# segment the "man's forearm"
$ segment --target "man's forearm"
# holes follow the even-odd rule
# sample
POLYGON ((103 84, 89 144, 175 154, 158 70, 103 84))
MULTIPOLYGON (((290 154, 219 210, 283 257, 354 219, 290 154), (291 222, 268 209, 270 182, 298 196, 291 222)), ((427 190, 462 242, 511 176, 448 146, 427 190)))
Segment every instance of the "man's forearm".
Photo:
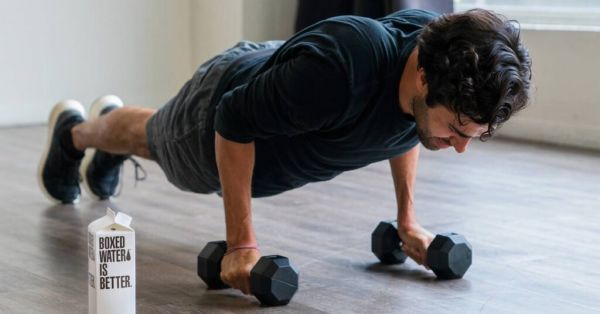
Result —
POLYGON ((227 140, 217 133, 215 133, 215 148, 217 165, 220 179, 225 211, 227 242, 229 246, 256 244, 256 238, 252 224, 251 205, 251 183, 254 164, 255 152, 255 148, 254 143, 242 144, 227 140))
POLYGON ((397 219, 399 225, 409 225, 417 222, 414 209, 414 190, 416 178, 416 172, 419 153, 419 144, 403 155, 393 158, 389 160, 396 194, 397 206, 397 219))

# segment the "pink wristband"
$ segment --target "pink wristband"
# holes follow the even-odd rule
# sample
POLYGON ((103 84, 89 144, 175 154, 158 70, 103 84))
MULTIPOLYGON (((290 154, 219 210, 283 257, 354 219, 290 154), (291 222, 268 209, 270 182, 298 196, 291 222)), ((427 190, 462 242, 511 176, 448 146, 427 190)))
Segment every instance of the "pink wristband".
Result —
POLYGON ((223 255, 225 256, 237 250, 244 249, 250 249, 259 250, 258 245, 238 245, 236 246, 228 247, 226 253, 223 255))

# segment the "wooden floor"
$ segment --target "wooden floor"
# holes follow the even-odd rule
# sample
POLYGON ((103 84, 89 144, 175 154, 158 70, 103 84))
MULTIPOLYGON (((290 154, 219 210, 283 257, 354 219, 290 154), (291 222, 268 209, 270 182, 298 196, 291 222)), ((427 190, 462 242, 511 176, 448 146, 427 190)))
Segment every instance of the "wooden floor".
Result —
POLYGON ((87 313, 87 287, 86 230, 88 223, 103 215, 108 204, 131 215, 137 236, 137 313, 587 313, 600 312, 600 154, 538 145, 497 140, 487 143, 475 143, 467 154, 459 155, 449 151, 423 153, 419 169, 416 204, 420 221, 433 232, 455 231, 467 236, 474 248, 474 263, 463 280, 437 281, 433 275, 411 262, 400 266, 382 267, 370 251, 370 234, 378 221, 395 217, 395 201, 387 163, 379 163, 360 170, 344 174, 330 182, 311 185, 279 196, 254 201, 255 225, 264 254, 287 255, 300 271, 300 289, 288 307, 261 308, 255 299, 234 291, 209 291, 195 274, 197 254, 206 241, 221 239, 225 235, 220 197, 181 192, 170 186, 157 166, 149 162, 142 162, 149 174, 147 180, 134 187, 131 163, 126 165, 123 195, 114 203, 92 202, 86 194, 77 206, 51 206, 36 186, 35 170, 45 137, 45 127, 0 129, 0 210, 1 216, 0 313, 87 313))

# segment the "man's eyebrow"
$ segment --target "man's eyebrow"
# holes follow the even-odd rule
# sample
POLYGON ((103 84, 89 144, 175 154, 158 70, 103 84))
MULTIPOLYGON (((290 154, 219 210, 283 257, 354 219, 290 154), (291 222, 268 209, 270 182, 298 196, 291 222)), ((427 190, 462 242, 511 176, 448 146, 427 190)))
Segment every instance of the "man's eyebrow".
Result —
POLYGON ((454 127, 454 125, 450 124, 449 123, 449 128, 454 132, 458 134, 460 137, 469 139, 472 138, 474 137, 472 136, 470 136, 460 131, 458 128, 454 127))

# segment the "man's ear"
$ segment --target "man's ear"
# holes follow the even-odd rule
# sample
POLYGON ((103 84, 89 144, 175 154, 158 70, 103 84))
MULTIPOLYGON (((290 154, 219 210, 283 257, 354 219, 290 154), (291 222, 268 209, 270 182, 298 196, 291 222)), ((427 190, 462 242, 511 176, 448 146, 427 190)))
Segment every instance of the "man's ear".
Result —
POLYGON ((428 86, 427 84, 425 72, 423 67, 418 67, 417 71, 416 80, 416 86, 417 90, 420 95, 425 95, 427 94, 428 86))

